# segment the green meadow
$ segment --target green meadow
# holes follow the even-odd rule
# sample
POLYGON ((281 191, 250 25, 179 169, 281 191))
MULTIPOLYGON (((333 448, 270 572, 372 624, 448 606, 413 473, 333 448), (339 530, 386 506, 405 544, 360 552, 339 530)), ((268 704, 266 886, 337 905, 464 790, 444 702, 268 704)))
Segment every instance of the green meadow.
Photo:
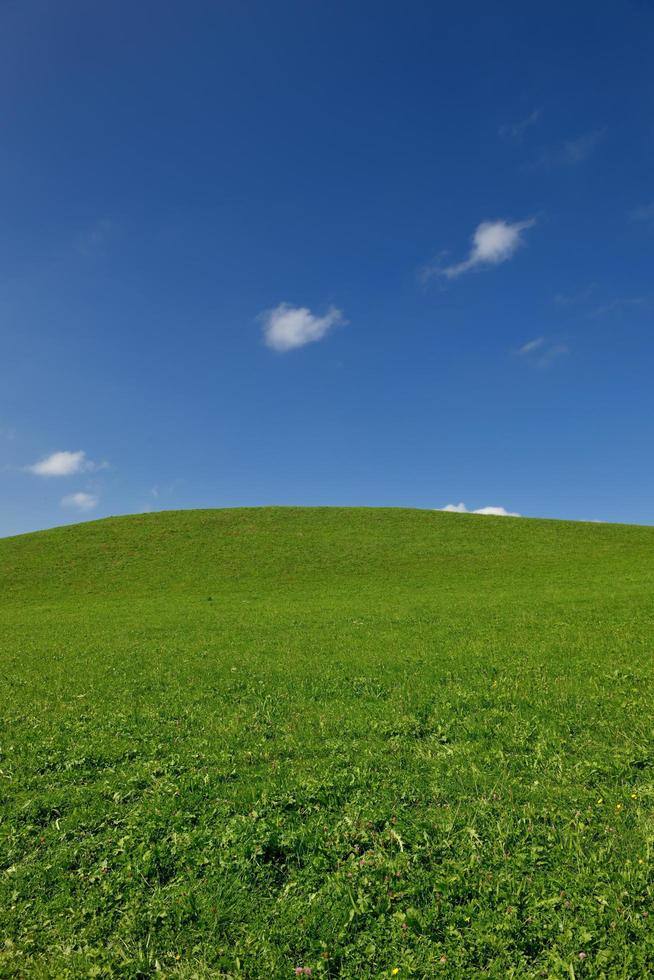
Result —
POLYGON ((410 978, 642 978, 654 975, 652 847, 654 843, 654 528, 474 516, 401 509, 266 508, 158 513, 93 522, 0 540, 0 977, 112 977, 239 978, 410 978))

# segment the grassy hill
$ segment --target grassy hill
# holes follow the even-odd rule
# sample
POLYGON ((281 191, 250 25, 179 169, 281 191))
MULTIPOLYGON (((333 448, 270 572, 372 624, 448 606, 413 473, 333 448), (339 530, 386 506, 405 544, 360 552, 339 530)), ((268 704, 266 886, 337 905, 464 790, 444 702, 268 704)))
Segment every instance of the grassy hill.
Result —
POLYGON ((0 540, 0 673, 3 691, 0 754, 0 976, 45 977, 291 977, 300 966, 316 977, 644 977, 653 974, 654 708, 654 528, 507 519, 404 510, 274 508, 163 513, 112 519, 0 540))

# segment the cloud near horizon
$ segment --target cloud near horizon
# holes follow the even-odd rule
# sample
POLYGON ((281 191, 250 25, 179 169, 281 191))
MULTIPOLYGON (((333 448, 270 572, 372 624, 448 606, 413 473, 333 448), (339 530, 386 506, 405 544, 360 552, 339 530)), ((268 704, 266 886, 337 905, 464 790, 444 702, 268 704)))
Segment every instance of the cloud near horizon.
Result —
POLYGON ((345 322, 341 311, 332 305, 323 317, 318 316, 305 307, 294 307, 287 303, 281 303, 277 307, 262 314, 264 340, 267 346, 275 350, 282 352, 301 347, 307 344, 321 340, 334 327, 345 322))
POLYGON ((462 513, 494 516, 517 517, 521 517, 520 513, 507 511, 504 507, 488 506, 473 510, 469 510, 463 502, 456 504, 450 504, 438 509, 444 512, 455 513, 462 513))
POLYGON ((61 506, 77 509, 83 511, 89 511, 97 506, 99 499, 97 495, 80 491, 63 497, 61 501, 61 506))
POLYGON ((498 265, 510 259, 524 243, 523 232, 537 224, 534 218, 512 223, 502 220, 481 222, 477 227, 472 238, 472 245, 468 257, 462 262, 443 267, 436 266, 426 269, 426 275, 442 275, 449 279, 453 279, 477 267, 498 265))

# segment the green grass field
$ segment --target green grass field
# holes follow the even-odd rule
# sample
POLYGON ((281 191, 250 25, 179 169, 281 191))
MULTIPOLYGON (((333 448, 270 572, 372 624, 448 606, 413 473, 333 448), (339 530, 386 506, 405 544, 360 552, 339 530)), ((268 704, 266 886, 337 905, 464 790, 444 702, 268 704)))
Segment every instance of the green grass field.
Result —
POLYGON ((654 772, 654 528, 509 519, 394 509, 269 509, 161 513, 100 521, 0 541, 0 661, 3 691, 0 772, 0 977, 293 977, 298 967, 314 977, 642 978, 654 975, 653 896, 654 772))

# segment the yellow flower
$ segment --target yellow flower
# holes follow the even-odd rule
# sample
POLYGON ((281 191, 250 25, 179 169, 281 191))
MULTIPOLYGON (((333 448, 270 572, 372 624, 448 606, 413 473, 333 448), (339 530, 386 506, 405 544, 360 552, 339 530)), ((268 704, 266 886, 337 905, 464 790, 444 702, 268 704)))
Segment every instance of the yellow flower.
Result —
POLYGON ((603 798, 600 797, 597 801, 597 805, 602 805, 604 801, 603 802, 603 798))
POLYGON ((391 974, 392 976, 396 976, 399 972, 399 968, 396 967, 392 969, 391 974))
POLYGON ((635 792, 631 794, 631 798, 633 799, 637 799, 637 792, 636 794, 635 792))
POLYGON ((623 809, 623 805, 621 803, 617 803, 619 804, 616 804, 616 809, 617 811, 621 811, 623 809))

